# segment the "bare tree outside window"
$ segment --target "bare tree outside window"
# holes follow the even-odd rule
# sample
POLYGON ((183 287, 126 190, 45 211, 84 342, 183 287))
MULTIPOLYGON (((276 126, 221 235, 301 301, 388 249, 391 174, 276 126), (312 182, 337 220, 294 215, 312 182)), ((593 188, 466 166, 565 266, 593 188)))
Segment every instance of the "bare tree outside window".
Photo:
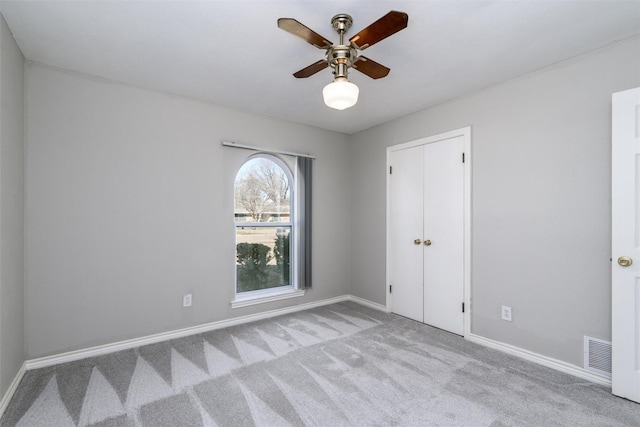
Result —
POLYGON ((235 193, 236 211, 243 210, 251 217, 250 222, 267 222, 273 219, 279 219, 283 214, 290 215, 290 185, 289 180, 283 169, 272 161, 264 158, 257 158, 245 163, 238 173, 235 185, 235 193))

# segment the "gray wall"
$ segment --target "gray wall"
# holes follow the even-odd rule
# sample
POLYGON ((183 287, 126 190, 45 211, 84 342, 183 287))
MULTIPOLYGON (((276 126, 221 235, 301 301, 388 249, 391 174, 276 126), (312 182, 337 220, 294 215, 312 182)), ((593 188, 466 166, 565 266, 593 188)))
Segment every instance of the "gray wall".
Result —
POLYGON ((26 70, 27 165, 27 218, 26 349, 28 359, 313 301, 345 295, 348 287, 349 221, 339 212, 349 204, 349 175, 347 135, 220 108, 215 106, 28 62, 26 70), (234 295, 235 237, 233 223, 233 182, 238 168, 251 151, 220 147, 223 140, 314 154, 314 287, 304 297, 232 310, 229 305, 234 295), (182 309, 182 295, 193 293, 193 308, 182 309))
POLYGON ((472 175, 472 333, 581 366, 583 334, 610 340, 611 148, 611 93, 640 86, 640 41, 635 38, 491 88, 393 121, 354 135, 351 143, 352 225, 351 242, 367 241, 367 245, 352 245, 350 293, 378 303, 385 303, 385 229, 386 147, 470 125, 472 129, 473 170, 472 175), (500 321, 500 305, 513 306, 513 322, 500 321))
POLYGON ((388 146, 471 125, 473 154, 472 332, 580 366, 583 334, 610 339, 610 93, 640 85, 640 40, 634 39, 350 136, 248 114, 31 63, 26 68, 27 106, 27 197, 26 358, 32 358, 351 293, 377 303, 385 303, 385 150, 388 146), (229 303, 233 297, 234 232, 231 224, 233 175, 248 152, 220 147, 221 139, 316 154, 314 214, 314 289, 303 298, 232 310, 229 303), (512 305, 514 322, 499 321, 499 306, 512 305), (193 293, 194 305, 190 310, 180 307, 183 293, 193 293), (350 205, 351 217, 339 214, 350 205))
POLYGON ((24 88, 23 80, 24 70, 24 59, 4 19, 0 15, 0 102, 1 106, 0 119, 0 396, 4 395, 23 362, 25 358, 24 349, 24 174, 24 88))

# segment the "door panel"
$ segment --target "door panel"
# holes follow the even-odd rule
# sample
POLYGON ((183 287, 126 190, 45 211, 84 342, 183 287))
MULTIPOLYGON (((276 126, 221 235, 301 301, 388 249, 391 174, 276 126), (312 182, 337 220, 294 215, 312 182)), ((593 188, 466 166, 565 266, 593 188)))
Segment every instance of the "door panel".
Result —
POLYGON ((464 141, 463 136, 424 145, 424 239, 432 241, 430 246, 424 246, 424 323, 461 335, 464 333, 464 321, 461 307, 464 297, 464 170, 461 156, 464 150, 464 141))
POLYGON ((422 241, 423 229, 422 182, 423 178, 422 147, 416 147, 392 152, 389 159, 394 171, 390 176, 390 195, 389 266, 392 289, 391 312, 422 322, 423 318, 423 259, 422 241), (420 244, 413 243, 416 239, 420 240, 420 244))
POLYGON ((640 403, 640 203, 640 88, 613 94, 612 131, 612 392, 617 395, 640 403), (631 261, 631 265, 625 265, 626 258, 631 261))

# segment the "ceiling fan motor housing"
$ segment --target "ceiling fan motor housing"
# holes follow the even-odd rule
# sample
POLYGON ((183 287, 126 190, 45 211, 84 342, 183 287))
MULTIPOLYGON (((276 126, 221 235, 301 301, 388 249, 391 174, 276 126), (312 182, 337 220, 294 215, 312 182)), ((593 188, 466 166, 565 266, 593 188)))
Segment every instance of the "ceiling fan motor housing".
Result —
POLYGON ((357 59, 357 50, 351 47, 344 45, 340 45, 336 46, 333 46, 327 50, 326 60, 333 69, 336 77, 347 77, 348 68, 353 66, 353 64, 357 59))
POLYGON ((331 23, 334 29, 339 33, 340 39, 339 45, 328 48, 326 55, 326 60, 333 69, 336 78, 342 77, 347 78, 348 72, 348 68, 352 67, 357 58, 357 51, 352 47, 344 44, 344 34, 352 26, 353 20, 351 16, 347 14, 337 14, 332 18, 331 23))

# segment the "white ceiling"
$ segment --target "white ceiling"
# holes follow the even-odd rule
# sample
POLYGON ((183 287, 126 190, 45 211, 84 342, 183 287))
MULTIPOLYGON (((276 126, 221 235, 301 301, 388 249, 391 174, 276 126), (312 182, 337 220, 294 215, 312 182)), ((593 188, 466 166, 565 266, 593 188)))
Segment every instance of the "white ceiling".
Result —
POLYGON ((270 116, 346 133, 352 133, 530 72, 607 45, 640 34, 640 0, 621 1, 613 0, 502 0, 498 1, 454 0, 408 1, 404 0, 330 1, 281 0, 137 1, 25 1, 1 0, 0 8, 26 58, 54 66, 206 101, 233 109, 270 116), (344 12, 353 16, 354 23, 346 38, 354 34, 391 10, 403 11, 409 15, 409 27, 366 50, 366 56, 392 69, 388 77, 374 80, 356 71, 350 72, 350 79, 360 87, 360 99, 355 107, 342 111, 331 110, 322 103, 321 88, 331 81, 331 71, 327 69, 307 79, 296 79, 291 74, 323 58, 324 52, 279 29, 275 23, 280 16, 294 18, 335 43, 339 38, 329 23, 333 15, 344 12))

